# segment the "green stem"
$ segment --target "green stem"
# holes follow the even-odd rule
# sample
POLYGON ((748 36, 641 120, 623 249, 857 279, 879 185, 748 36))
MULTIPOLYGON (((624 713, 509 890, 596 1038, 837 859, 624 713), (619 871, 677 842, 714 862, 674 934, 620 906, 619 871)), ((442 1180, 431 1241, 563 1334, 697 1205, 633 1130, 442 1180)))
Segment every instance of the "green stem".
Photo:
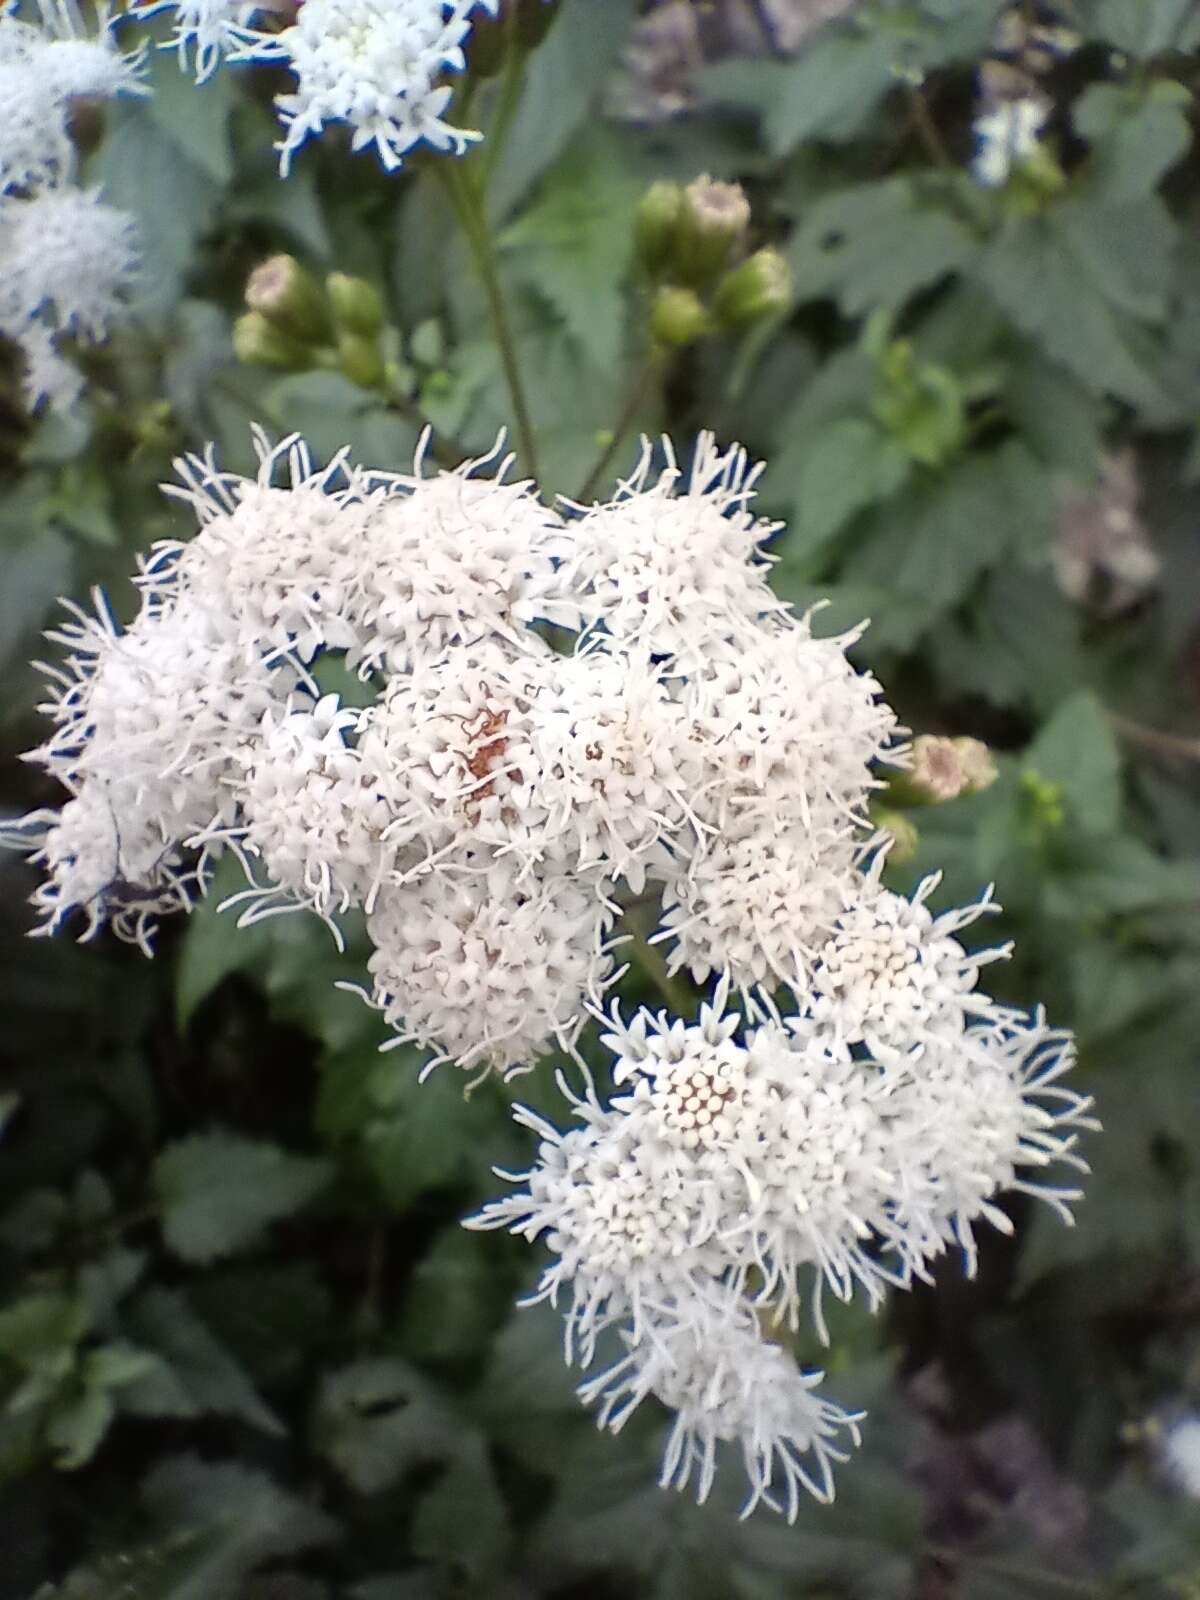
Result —
POLYGON ((505 141, 520 99, 526 53, 521 44, 518 30, 519 20, 517 6, 513 4, 506 17, 505 58, 495 116, 488 131, 483 153, 482 186, 485 192, 498 165, 505 141))
POLYGON ((695 1006, 695 998, 688 985, 668 971, 667 965, 657 946, 649 944, 646 928, 646 920, 631 904, 626 906, 625 921, 632 935, 631 939, 619 948, 619 954, 657 990, 672 1012, 677 1016, 691 1017, 695 1006))
POLYGON ((513 410, 518 444, 527 470, 535 479, 539 476, 534 431, 521 378, 515 344, 499 274, 491 233, 482 211, 479 194, 463 164, 450 161, 439 161, 434 168, 444 182, 476 267, 483 288, 513 410))
POLYGON ((637 412, 653 384, 665 372, 666 355, 659 347, 653 347, 629 388, 608 441, 590 470, 576 497, 583 504, 594 494, 597 485, 612 464, 627 434, 637 412))

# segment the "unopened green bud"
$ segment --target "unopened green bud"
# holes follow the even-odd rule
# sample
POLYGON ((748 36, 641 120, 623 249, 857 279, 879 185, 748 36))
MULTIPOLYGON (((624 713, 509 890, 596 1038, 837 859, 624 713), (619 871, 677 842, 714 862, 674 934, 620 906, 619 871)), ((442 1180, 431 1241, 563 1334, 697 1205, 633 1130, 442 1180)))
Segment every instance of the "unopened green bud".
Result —
POLYGON ((244 364, 274 367, 290 371, 308 370, 312 363, 312 351, 285 334, 261 312, 249 311, 236 320, 233 329, 233 346, 238 360, 244 364))
POLYGON ((326 277, 326 288, 338 332, 344 331, 367 338, 374 338, 382 329, 385 319, 385 304, 379 291, 365 279, 334 271, 326 277))
POLYGON ((969 795, 981 793, 997 781, 998 771, 995 761, 987 745, 980 740, 963 736, 952 741, 956 748, 964 776, 963 792, 969 795))
POLYGON ((385 361, 377 340, 346 332, 339 336, 337 349, 338 355, 337 368, 352 382, 364 389, 378 388, 385 378, 385 361))
POLYGON ((672 263, 676 273, 684 281, 699 287, 706 287, 728 266, 737 248, 744 239, 750 224, 750 205, 740 184, 719 182, 703 174, 689 184, 683 192, 676 228, 672 263))
POLYGON ((650 277, 658 277, 670 262, 683 202, 683 190, 676 182, 661 180, 650 185, 639 205, 635 221, 635 246, 638 261, 650 277))
POLYGON ((254 269, 246 283, 245 302, 249 310, 262 316, 286 336, 301 343, 320 344, 328 339, 331 325, 328 306, 320 287, 312 276, 293 256, 281 254, 270 258, 254 269))
POLYGON ((736 328, 786 311, 791 302, 792 280, 790 268, 781 253, 772 247, 764 247, 725 275, 717 286, 713 306, 721 323, 728 328, 736 328))
POLYGON ((711 320, 708 312, 697 294, 693 290, 675 285, 663 285, 656 292, 651 311, 650 326, 653 338, 658 344, 672 348, 682 348, 695 342, 711 331, 711 320))
POLYGON ((917 827, 908 816, 901 812, 883 808, 872 808, 871 818, 875 826, 890 837, 887 859, 889 865, 903 865, 915 857, 919 844, 919 835, 917 827))

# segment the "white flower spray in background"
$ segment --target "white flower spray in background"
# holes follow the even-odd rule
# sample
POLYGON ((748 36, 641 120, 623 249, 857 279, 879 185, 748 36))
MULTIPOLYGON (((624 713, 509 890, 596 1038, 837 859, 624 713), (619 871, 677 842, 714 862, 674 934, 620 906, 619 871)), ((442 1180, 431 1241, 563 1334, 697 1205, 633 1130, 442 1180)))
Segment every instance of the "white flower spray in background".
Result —
MULTIPOLYGON (((298 438, 272 448, 261 434, 255 479, 220 472, 211 452, 179 463, 196 536, 156 547, 141 564, 141 614, 122 632, 101 602, 53 635, 68 653, 46 707, 55 731, 30 758, 59 779, 71 798, 12 831, 47 869, 35 899, 47 933, 78 917, 87 938, 105 924, 149 950, 157 915, 196 904, 221 853, 233 852, 247 874, 240 921, 306 908, 329 922, 360 909, 372 947, 367 995, 396 1033, 475 1077, 528 1071, 550 1049, 576 1056, 581 1078, 566 1131, 522 1107, 514 1115, 540 1141, 531 1169, 468 1225, 542 1239, 550 1255, 535 1296, 561 1308, 567 1361, 589 1368, 614 1340, 618 1357, 579 1391, 613 1431, 650 1396, 674 1412, 661 1482, 708 1495, 723 1443, 739 1449, 750 1496, 794 1519, 804 1492, 826 1501, 862 1421, 817 1393, 823 1375, 798 1369, 786 1341, 806 1317, 825 1341, 824 1295, 880 1306, 954 1249, 974 1271, 979 1225, 1012 1228, 996 1199, 1010 1190, 1042 1198, 1068 1220, 1084 1163, 1076 1147, 1091 1104, 1059 1082, 1073 1060, 1071 1037, 986 995, 979 978, 1009 947, 971 951, 959 936, 996 907, 991 899, 935 915, 931 877, 908 900, 883 885, 887 843, 869 819, 881 764, 907 765, 910 751, 877 682, 847 658, 861 630, 822 639, 770 591, 767 544, 777 530, 750 510, 758 468, 703 434, 687 470, 665 440, 606 503, 548 509, 500 452, 452 470, 401 474, 361 470, 341 455, 319 470, 298 438), (715 982, 696 1019, 606 1002, 625 940, 621 916, 630 899, 660 900, 668 968, 715 982), (364 708, 320 691, 312 668, 331 654, 375 692, 364 708), (575 1048, 594 1017, 610 1057, 611 1092, 603 1096, 575 1048), (570 654, 555 652, 539 623, 573 635, 570 654)), ((944 740, 920 745, 911 778, 968 786, 967 750, 944 740)))
POLYGON ((96 344, 124 313, 139 262, 133 217, 105 204, 99 190, 75 186, 77 161, 70 131, 72 107, 81 102, 147 92, 140 80, 142 54, 120 54, 107 13, 101 9, 97 34, 88 33, 77 0, 38 0, 36 23, 28 3, 19 16, 16 3, 0 3, 0 197, 0 333, 17 343, 24 361, 23 388, 28 409, 70 410, 81 395, 82 377, 61 351, 64 338, 96 344))

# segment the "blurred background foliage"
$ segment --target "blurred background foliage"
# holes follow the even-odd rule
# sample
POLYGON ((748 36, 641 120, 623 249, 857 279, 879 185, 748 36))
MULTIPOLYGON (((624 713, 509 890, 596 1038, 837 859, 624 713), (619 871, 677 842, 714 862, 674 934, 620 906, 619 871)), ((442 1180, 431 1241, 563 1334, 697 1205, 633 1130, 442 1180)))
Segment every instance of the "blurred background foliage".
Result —
MULTIPOLYGON (((1015 1203, 1016 1239, 989 1238, 974 1282, 948 1261, 937 1285, 898 1298, 884 1319, 841 1310, 828 1353, 800 1345, 871 1418, 832 1508, 808 1507, 793 1530, 764 1512, 738 1523, 736 1470, 703 1510, 653 1487, 662 1420, 643 1414, 616 1440, 598 1434, 574 1400, 553 1314, 511 1309, 537 1265, 519 1242, 461 1232, 457 1221, 531 1154, 506 1117, 511 1092, 489 1083, 468 1100, 449 1067, 418 1088, 414 1051, 378 1055, 378 1019, 333 982, 362 972, 361 944, 339 957, 320 925, 288 917, 236 935, 210 902, 163 935, 155 963, 112 943, 28 942, 28 870, 1 863, 0 1596, 116 1600, 784 1599, 1011 1600, 1200 1594, 1200 1507, 1167 1467, 1163 1439, 1200 1404, 1200 794, 1200 160, 1196 148, 1200 18, 1192 0, 914 0, 561 1, 542 40, 494 73, 497 37, 477 27, 470 114, 495 134, 475 154, 548 492, 577 493, 610 444, 620 471, 636 450, 616 420, 687 441, 702 426, 768 460, 760 508, 785 520, 774 581, 797 606, 828 599, 823 628, 873 619, 859 652, 914 730, 986 739, 1000 772, 987 792, 914 813, 920 840, 897 885, 942 866, 952 901, 994 879, 1017 950, 1001 992, 1075 1027, 1105 1129, 1075 1230, 1015 1203), (747 329, 650 342, 655 293, 636 264, 635 214, 648 184, 701 174, 742 182, 752 203, 750 247, 780 250, 793 277, 789 303, 747 329), (972 124, 987 72, 1050 101, 1039 166, 991 189, 971 176, 972 124)), ((139 218, 146 266, 136 321, 87 357, 90 400, 81 420, 30 420, 0 382, 0 648, 7 687, 0 738, 6 812, 57 801, 16 756, 39 738, 33 656, 57 596, 100 583, 127 615, 133 553, 184 526, 158 490, 175 452, 212 441, 228 469, 251 468, 250 422, 401 470, 427 420, 451 457, 485 450, 512 415, 495 338, 433 156, 392 178, 327 134, 277 178, 268 71, 222 71, 201 91, 160 53, 152 98, 118 107, 89 137, 87 177, 139 218), (290 372, 236 358, 232 335, 249 273, 276 253, 370 281, 384 299, 386 376, 350 361, 290 372)), ((545 1069, 515 1092, 562 1117, 545 1069)))

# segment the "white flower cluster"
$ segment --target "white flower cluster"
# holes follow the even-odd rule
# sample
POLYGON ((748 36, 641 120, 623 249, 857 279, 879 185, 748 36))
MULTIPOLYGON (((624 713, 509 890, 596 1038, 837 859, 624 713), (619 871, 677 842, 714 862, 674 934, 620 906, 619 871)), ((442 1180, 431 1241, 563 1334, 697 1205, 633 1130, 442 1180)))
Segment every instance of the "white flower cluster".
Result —
POLYGON ((977 180, 986 187, 1001 187, 1008 182, 1014 170, 1032 158, 1038 149, 1039 137, 1049 114, 1049 103, 1040 96, 1024 96, 1015 100, 1004 100, 980 113, 973 124, 976 148, 971 168, 977 180))
POLYGON ((142 93, 139 56, 118 53, 103 9, 97 36, 87 33, 77 0, 38 0, 38 23, 18 17, 16 4, 0 2, 0 277, 0 334, 18 343, 24 359, 24 394, 31 411, 44 403, 65 411, 77 401, 82 386, 79 374, 60 352, 64 337, 92 343, 103 338, 121 311, 138 265, 133 218, 103 203, 99 191, 74 187, 75 154, 71 136, 72 115, 81 104, 126 93, 142 93))
POLYGON ((198 83, 206 80, 224 58, 234 62, 261 61, 285 66, 296 77, 295 91, 276 97, 285 132, 279 144, 281 173, 286 177, 296 150, 332 122, 349 126, 355 151, 373 147, 385 168, 395 170, 418 143, 459 154, 480 135, 444 121, 453 90, 443 78, 466 67, 463 46, 471 31, 470 14, 478 7, 495 15, 498 0, 306 0, 298 7, 283 0, 140 0, 135 9, 142 17, 166 10, 173 12, 173 40, 184 65, 193 51, 198 83), (283 19, 284 27, 263 27, 264 22, 283 19))
POLYGON ((489 1207, 475 1223, 544 1237, 553 1255, 540 1296, 565 1300, 568 1358, 592 1362, 599 1333, 612 1327, 625 1354, 581 1391, 614 1429, 649 1394, 676 1411, 663 1481, 708 1492, 720 1439, 740 1444, 755 1502, 796 1513, 802 1489, 826 1499, 859 1420, 821 1398, 765 1324, 796 1328, 806 1297, 821 1329, 821 1287, 878 1305, 888 1287, 928 1276, 932 1259, 954 1245, 973 1263, 975 1223, 1009 1224, 993 1197, 1008 1188, 1043 1195, 1063 1213, 1075 1194, 1042 1181, 1054 1161, 1083 1166, 1073 1147, 1088 1104, 1056 1083, 1070 1061, 1069 1039, 983 995, 978 973, 1005 948, 970 954, 957 935, 993 904, 933 915, 928 880, 910 901, 888 890, 867 809, 878 761, 904 759, 894 714, 845 654, 856 635, 821 639, 771 593, 764 543, 776 530, 749 510, 758 469, 701 435, 690 471, 650 447, 610 502, 550 510, 495 457, 431 475, 364 471, 339 458, 318 472, 298 439, 267 448, 255 480, 220 473, 210 455, 182 462, 182 495, 200 520, 195 538, 156 547, 140 570, 141 613, 127 630, 82 615, 56 635, 70 653, 49 710, 57 729, 33 758, 62 780, 72 799, 41 819, 47 880, 37 896, 49 930, 76 911, 148 946, 154 915, 194 901, 219 850, 235 851, 250 879, 241 920, 303 906, 328 920, 358 908, 372 944, 370 997, 397 1033, 474 1072, 519 1072, 555 1045, 569 1052, 614 978, 614 929, 626 903, 660 901, 668 967, 718 982, 699 1019, 607 1015, 615 1092, 606 1106, 589 1083, 567 1133, 519 1111, 544 1142, 524 1190, 489 1207), (330 660, 375 690, 370 705, 347 705, 321 681, 330 660))

